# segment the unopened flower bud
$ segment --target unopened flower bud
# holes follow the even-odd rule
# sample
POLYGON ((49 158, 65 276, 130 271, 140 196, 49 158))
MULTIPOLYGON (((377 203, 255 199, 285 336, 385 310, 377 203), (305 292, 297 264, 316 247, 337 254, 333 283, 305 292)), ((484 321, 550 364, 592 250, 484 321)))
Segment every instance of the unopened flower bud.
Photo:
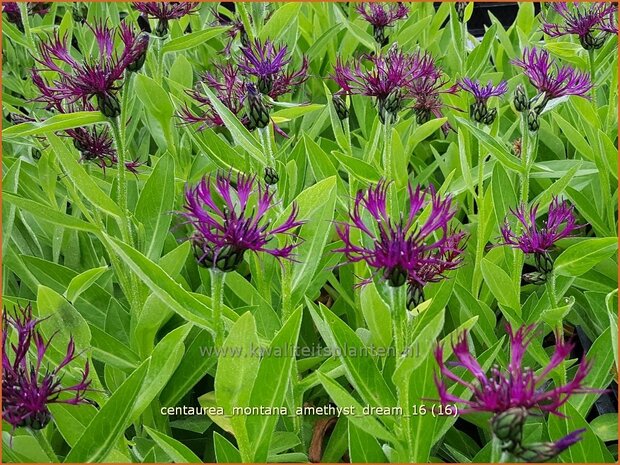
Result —
POLYGON ((346 120, 349 116, 349 110, 343 98, 336 94, 332 96, 332 101, 334 105, 337 114, 340 120, 346 120))
POLYGON ((274 185, 278 183, 279 179, 278 173, 277 172, 274 168, 270 167, 266 167, 264 171, 264 180, 267 185, 274 185))
POLYGON ((462 23, 463 22, 464 22, 465 11, 468 5, 468 2, 456 2, 455 5, 457 16, 458 21, 462 23))
POLYGON ((140 70, 143 66, 145 62, 147 54, 148 49, 149 37, 148 33, 141 32, 137 38, 138 46, 140 51, 132 63, 127 66, 128 71, 132 72, 136 72, 140 70))
POLYGON ((169 28, 169 24, 167 19, 159 19, 155 30, 155 35, 161 38, 165 37, 168 33, 169 28))
POLYGON ((246 112, 248 117, 250 131, 251 130, 257 128, 261 129, 265 127, 269 124, 270 120, 269 110, 268 109, 263 101, 262 95, 253 84, 247 84, 246 112))
POLYGON ((267 76, 262 76, 258 79, 257 86, 259 92, 265 95, 268 95, 271 91, 273 87, 273 85, 274 79, 272 75, 265 75, 267 76))
POLYGON ((547 274, 540 272, 532 272, 528 273, 524 273, 522 276, 522 283, 527 284, 542 285, 546 283, 547 279, 547 274))
POLYGON ((515 89, 514 94, 513 101, 515 109, 519 112, 523 112, 524 111, 529 110, 529 105, 530 103, 526 93, 525 87, 520 83, 515 89))
POLYGON ((425 301, 424 290, 422 286, 418 285, 413 285, 409 284, 407 291, 407 309, 412 310, 425 301))
POLYGON ((152 32, 148 18, 142 15, 138 16, 137 21, 139 27, 142 32, 145 32, 150 34, 152 32))
POLYGON ((544 442, 521 446, 514 452, 517 457, 525 462, 536 463, 548 461, 556 457, 566 449, 580 440, 585 429, 579 429, 569 434, 563 438, 555 442, 544 442))
POLYGON ((385 34, 385 27, 383 26, 374 26, 373 29, 373 36, 376 42, 382 47, 383 47, 388 44, 389 40, 389 39, 385 34))
POLYGON ((38 160, 40 159, 42 155, 40 150, 36 148, 32 148, 32 150, 31 155, 34 160, 38 160))
POLYGON ((527 417, 527 412, 525 408, 521 407, 515 407, 493 416, 491 420, 491 428, 495 437, 500 440, 504 450, 512 451, 521 443, 523 430, 523 426, 527 417))
POLYGON ((545 274, 550 273, 553 269, 554 264, 553 260, 549 254, 545 252, 546 253, 535 253, 535 260, 536 266, 538 271, 545 274))
POLYGON ((481 122, 486 125, 492 125, 497 116, 497 109, 495 108, 490 108, 492 109, 488 109, 487 113, 484 117, 481 122))
POLYGON ((598 49, 602 47, 604 43, 606 38, 604 34, 599 34, 597 37, 593 36, 591 32, 588 32, 584 35, 580 36, 580 42, 582 46, 585 50, 593 50, 598 49))
POLYGON ((212 249, 204 250, 200 247, 196 247, 195 252, 196 257, 199 259, 199 264, 208 268, 216 268, 223 272, 230 272, 235 270, 240 265, 243 260, 245 250, 238 250, 230 246, 227 246, 220 250, 216 257, 212 249))
POLYGON ((402 269, 400 266, 396 266, 396 267, 386 272, 384 276, 386 279, 390 287, 399 287, 405 284, 408 275, 406 270, 402 269))
POLYGON ((532 132, 537 132, 540 126, 539 119, 538 120, 539 115, 535 110, 531 109, 528 113, 528 129, 532 132))
POLYGON ((392 91, 386 98, 378 100, 378 112, 379 118, 382 124, 391 124, 396 122, 398 117, 398 113, 402 107, 402 94, 401 90, 397 88, 392 91))
POLYGON ((420 125, 421 125, 431 120, 432 115, 431 110, 427 108, 421 108, 415 110, 416 118, 416 123, 420 125))
POLYGON ((97 102, 99 110, 108 118, 114 118, 120 115, 121 111, 120 103, 117 97, 112 94, 107 93, 103 94, 97 94, 97 102))
POLYGON ((489 111, 487 107, 486 102, 478 100, 470 106, 470 116, 473 120, 477 122, 486 124, 485 120, 487 117, 489 111))

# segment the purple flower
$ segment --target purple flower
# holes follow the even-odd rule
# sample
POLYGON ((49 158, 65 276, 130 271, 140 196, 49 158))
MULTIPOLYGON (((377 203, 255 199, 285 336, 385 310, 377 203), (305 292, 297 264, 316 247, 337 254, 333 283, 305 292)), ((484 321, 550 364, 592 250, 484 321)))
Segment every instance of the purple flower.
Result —
POLYGON ((614 14, 617 10, 617 4, 610 2, 573 3, 570 8, 567 3, 563 2, 551 3, 551 8, 563 19, 563 23, 554 23, 545 19, 542 26, 542 30, 551 37, 557 37, 567 35, 578 35, 581 45, 587 50, 596 49, 601 48, 606 38, 606 34, 593 34, 600 31, 607 33, 617 34, 617 28, 614 18, 614 14))
POLYGON ((196 186, 187 188, 185 194, 185 210, 182 214, 193 228, 193 233, 190 238, 199 264, 208 267, 215 267, 225 272, 234 270, 242 261, 245 251, 265 252, 280 260, 284 259, 293 260, 293 250, 300 244, 296 243, 280 247, 268 245, 271 241, 282 235, 298 238, 294 230, 304 223, 297 220, 298 209, 295 203, 288 218, 279 227, 271 227, 270 221, 264 218, 274 205, 275 191, 271 193, 268 187, 263 187, 254 177, 238 174, 234 180, 230 175, 217 174, 213 184, 210 176, 204 177, 196 186))
POLYGON ((536 89, 542 94, 544 94, 544 103, 539 110, 543 109, 547 102, 551 99, 569 95, 577 95, 587 98, 587 94, 590 90, 592 86, 591 80, 587 73, 580 72, 571 67, 561 67, 552 59, 547 51, 534 48, 530 49, 525 48, 523 52, 522 60, 513 60, 513 64, 522 68, 525 74, 536 89))
POLYGON ((62 373, 64 368, 79 357, 75 352, 75 345, 73 339, 69 340, 65 357, 53 370, 43 367, 45 355, 52 340, 46 342, 37 327, 41 320, 33 319, 31 305, 24 307, 17 307, 12 313, 5 309, 3 313, 2 396, 2 415, 4 420, 15 428, 25 426, 34 429, 43 429, 49 422, 52 416, 47 406, 52 403, 78 404, 90 402, 84 397, 90 386, 88 361, 83 369, 80 382, 72 386, 62 387, 62 373), (34 353, 34 360, 29 360, 29 352, 34 353))
MULTIPOLYGON (((65 131, 68 136, 72 138, 74 146, 81 153, 81 160, 90 161, 96 164, 105 172, 105 168, 114 167, 118 162, 117 153, 115 148, 113 139, 107 126, 95 127, 97 126, 69 129, 65 131)), ((126 169, 137 174, 137 169, 141 164, 136 160, 125 163, 126 169)))
POLYGON ((267 95, 274 99, 281 95, 291 92, 294 87, 298 86, 307 80, 308 61, 306 56, 303 57, 301 67, 297 70, 287 70, 291 61, 286 45, 278 48, 269 39, 262 43, 258 38, 252 44, 241 48, 242 55, 239 64, 240 70, 247 76, 254 76, 257 80, 257 86, 260 93, 267 95))
POLYGON ((143 60, 148 46, 148 37, 143 34, 137 34, 135 30, 123 22, 118 30, 114 30, 101 23, 89 27, 94 34, 98 51, 80 61, 75 59, 71 54, 67 36, 60 38, 56 32, 50 43, 42 42, 39 46, 40 58, 36 59, 44 68, 32 70, 32 78, 41 93, 35 100, 52 106, 72 104, 78 102, 87 105, 91 99, 96 98, 98 109, 112 119, 120 114, 120 105, 116 95, 121 86, 120 82, 125 72, 143 60), (39 73, 42 71, 51 71, 57 74, 57 78, 48 83, 39 73), (114 43, 117 33, 123 45, 121 54, 115 50, 114 43), (61 66, 59 62, 66 66, 61 66))
MULTIPOLYGON (((428 275, 427 266, 451 268, 452 264, 447 264, 446 254, 456 248, 454 235, 448 233, 448 224, 455 214, 450 196, 442 199, 432 187, 425 189, 408 186, 409 210, 406 218, 401 217, 398 221, 393 220, 387 212, 387 194, 390 183, 382 181, 375 186, 357 193, 353 209, 349 215, 350 223, 339 223, 336 227, 337 234, 344 243, 343 247, 334 251, 344 253, 347 260, 352 263, 362 261, 366 262, 376 273, 381 273, 383 278, 393 287, 401 286, 408 280, 422 284, 428 275), (352 239, 358 234, 352 234, 352 229, 356 229, 369 240, 357 245, 352 239), (427 204, 431 207, 427 217, 421 221, 420 216, 427 204)), ((368 284, 373 278, 369 278, 360 284, 368 284)))
POLYGON ((578 366, 574 379, 564 385, 557 385, 551 389, 545 389, 545 383, 550 372, 562 363, 570 354, 575 345, 571 342, 565 342, 557 336, 555 350, 548 365, 537 373, 534 369, 523 365, 524 357, 534 337, 535 325, 520 327, 515 333, 508 325, 506 329, 510 338, 510 362, 506 371, 502 372, 496 367, 492 368, 489 375, 485 374, 478 362, 468 349, 467 332, 463 333, 452 348, 457 359, 452 365, 466 369, 474 378, 473 382, 466 381, 447 367, 444 360, 442 346, 435 348, 435 357, 440 370, 440 376, 435 375, 435 381, 442 404, 452 403, 461 404, 467 408, 461 413, 480 412, 488 412, 499 414, 514 408, 522 408, 528 411, 540 411, 562 416, 560 409, 573 394, 599 392, 583 386, 583 382, 590 370, 591 366, 584 357, 578 366), (453 381, 467 388, 472 395, 470 400, 458 397, 450 393, 444 380, 453 381))
POLYGON ((243 105, 246 93, 246 86, 240 75, 239 69, 230 63, 223 65, 215 65, 216 73, 208 72, 204 73, 196 89, 187 92, 195 101, 197 105, 201 110, 200 114, 193 113, 187 106, 183 109, 180 116, 185 123, 189 124, 200 123, 199 130, 202 130, 207 127, 213 127, 224 126, 224 122, 212 105, 210 100, 202 91, 202 84, 207 85, 216 95, 219 101, 223 103, 232 113, 240 119, 243 124, 247 126, 247 117, 242 115, 244 107, 243 105))
POLYGON ((499 97, 506 93, 508 88, 506 81, 502 81, 496 86, 493 85, 492 81, 488 81, 487 85, 483 85, 480 81, 468 78, 464 78, 458 81, 460 88, 473 95, 476 101, 485 102, 491 97, 499 97))
POLYGON ((396 120, 398 111, 402 108, 403 100, 415 97, 415 83, 420 79, 436 76, 437 72, 433 59, 429 54, 418 51, 412 54, 403 53, 394 46, 388 52, 370 56, 366 56, 356 60, 350 65, 338 59, 333 74, 331 78, 342 88, 337 94, 355 94, 368 96, 376 99, 379 116, 382 122, 396 120), (361 63, 364 58, 370 61, 371 69, 365 69, 361 63))
POLYGON ((425 286, 429 283, 436 283, 446 279, 446 273, 461 266, 465 249, 465 245, 466 233, 453 230, 447 237, 444 243, 428 255, 429 260, 420 267, 416 274, 410 275, 408 279, 408 304, 409 308, 414 308, 420 304, 425 300, 424 293, 425 286))
POLYGON ((160 1, 158 2, 133 2, 132 6, 138 11, 147 19, 157 19, 158 21, 155 32, 156 36, 163 37, 168 33, 169 21, 182 18, 187 15, 195 12, 201 2, 174 2, 160 1))
POLYGON ((385 34, 385 28, 393 26, 396 21, 406 18, 409 12, 409 8, 402 3, 379 3, 372 2, 368 3, 361 3, 356 6, 358 13, 369 23, 373 26, 373 34, 376 42, 383 46, 387 44, 389 39, 385 34))
MULTIPOLYGON (((2 4, 2 12, 6 14, 8 22, 15 24, 19 30, 23 32, 23 26, 20 9, 17 2, 3 1, 2 4)), ((34 16, 34 15, 45 16, 49 11, 51 3, 49 2, 26 2, 27 6, 28 14, 34 16)))
POLYGON ((219 13, 217 8, 213 8, 212 11, 216 21, 211 25, 216 26, 224 26, 228 28, 226 33, 229 38, 228 42, 224 49, 221 53, 227 56, 230 54, 234 41, 239 35, 241 43, 245 47, 249 46, 249 39, 243 22, 240 18, 236 16, 231 19, 219 13))
POLYGON ((487 105, 487 100, 492 97, 498 97, 506 93, 508 87, 506 81, 502 81, 495 87, 490 80, 485 86, 479 81, 475 81, 469 78, 464 78, 458 81, 460 88, 473 95, 476 101, 470 107, 470 115, 473 120, 477 122, 489 125, 493 123, 497 115, 497 108, 488 109, 487 105))
POLYGON ((537 265, 540 271, 544 273, 551 271, 552 264, 548 254, 553 248, 555 243, 559 240, 569 236, 581 226, 576 223, 574 208, 565 201, 561 201, 555 196, 549 206, 548 217, 541 228, 536 224, 536 220, 539 204, 533 205, 528 211, 526 205, 522 204, 514 210, 511 209, 511 213, 520 223, 520 234, 516 233, 510 225, 507 218, 501 228, 503 242, 499 245, 505 245, 522 250, 525 254, 535 254, 537 265))

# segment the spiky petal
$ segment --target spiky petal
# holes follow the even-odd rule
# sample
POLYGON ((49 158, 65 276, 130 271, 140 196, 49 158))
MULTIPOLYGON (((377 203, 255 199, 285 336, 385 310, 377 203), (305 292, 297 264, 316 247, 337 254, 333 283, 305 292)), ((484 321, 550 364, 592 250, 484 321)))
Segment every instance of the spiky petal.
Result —
POLYGON ((612 2, 595 2, 573 3, 569 6, 566 2, 555 2, 550 4, 551 8, 561 17, 562 22, 552 22, 547 18, 543 19, 542 30, 551 37, 558 37, 568 35, 576 35, 585 49, 596 49, 602 46, 608 34, 617 34, 617 24, 613 17, 617 10, 617 5, 612 2), (596 34, 601 32, 605 34, 596 34))
MULTIPOLYGON (((450 196, 443 198, 431 187, 424 189, 408 185, 409 206, 407 216, 396 220, 388 214, 387 199, 389 183, 382 181, 366 190, 358 192, 353 209, 349 214, 350 223, 343 222, 336 225, 336 232, 345 245, 334 252, 343 252, 349 263, 364 261, 377 273, 381 273, 391 286, 401 286, 408 279, 424 283, 426 266, 445 266, 446 258, 442 253, 453 245, 454 234, 449 234, 448 225, 455 214, 450 196), (353 238, 357 235, 351 234, 355 228, 369 240, 357 245, 353 238), (430 210, 427 218, 421 220, 420 215, 427 204, 430 210)), ((364 284, 370 282, 371 278, 362 282, 364 284)))
POLYGON ((196 186, 186 188, 184 211, 181 213, 193 230, 190 240, 193 246, 199 264, 208 267, 215 267, 223 271, 232 271, 240 264, 246 251, 263 252, 280 259, 294 260, 293 251, 300 244, 296 242, 279 247, 271 243, 279 236, 297 237, 295 230, 304 223, 297 219, 298 209, 295 203, 288 217, 280 226, 272 227, 269 220, 265 218, 272 210, 275 204, 275 191, 270 191, 269 187, 263 187, 255 177, 239 174, 235 177, 218 173, 215 180, 205 176, 196 186))
POLYGON ((65 368, 80 356, 75 351, 74 341, 70 338, 64 359, 53 369, 44 368, 44 360, 52 339, 46 342, 37 327, 42 321, 33 318, 31 305, 24 307, 17 306, 12 312, 5 308, 3 312, 3 342, 2 365, 3 369, 2 386, 2 415, 4 420, 15 428, 27 426, 33 429, 41 429, 50 421, 51 415, 48 406, 53 403, 78 404, 90 402, 85 397, 90 385, 88 361, 85 365, 79 383, 66 387, 62 386, 63 373, 65 368), (33 358, 29 358, 29 353, 35 354, 33 358))

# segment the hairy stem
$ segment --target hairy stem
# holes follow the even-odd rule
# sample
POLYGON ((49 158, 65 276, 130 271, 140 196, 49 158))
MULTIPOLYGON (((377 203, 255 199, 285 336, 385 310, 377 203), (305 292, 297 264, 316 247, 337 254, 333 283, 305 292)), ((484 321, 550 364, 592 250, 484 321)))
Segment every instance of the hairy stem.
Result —
POLYGON ((392 164, 392 124, 386 121, 383 125, 383 137, 384 141, 383 150, 383 165, 385 178, 389 181, 393 179, 392 164))
POLYGON ((275 160, 272 149, 270 129, 270 125, 268 125, 263 128, 259 128, 258 130, 261 143, 265 157, 266 162, 270 168, 275 168, 275 160))
POLYGON ((288 261, 284 261, 282 264, 281 273, 282 291, 281 295, 282 315, 282 325, 286 322, 290 316, 292 312, 292 263, 288 261))
POLYGON ((225 279, 225 273, 213 267, 209 268, 211 280, 211 296, 213 311, 213 317, 215 328, 215 347, 220 349, 223 345, 224 339, 224 330, 222 313, 224 285, 225 279))
MULTIPOLYGON (((485 214, 483 204, 484 206, 484 157, 482 145, 479 142, 478 147, 478 176, 477 197, 476 201, 478 210, 477 213, 478 218, 477 235, 476 248, 475 265, 474 278, 481 272, 481 264, 484 253, 484 228, 485 214)), ((479 279, 473 279, 473 294, 477 296, 477 289, 479 285, 479 279)))
POLYGON ((592 86, 590 91, 591 95, 591 100, 594 105, 596 105, 596 75, 595 56, 595 52, 593 48, 588 51, 590 74, 592 86))
POLYGON ((405 327, 407 315, 406 302, 406 285, 394 287, 388 285, 388 292, 390 309, 392 313, 395 347, 397 360, 402 354, 404 350, 406 342, 405 339, 405 327))

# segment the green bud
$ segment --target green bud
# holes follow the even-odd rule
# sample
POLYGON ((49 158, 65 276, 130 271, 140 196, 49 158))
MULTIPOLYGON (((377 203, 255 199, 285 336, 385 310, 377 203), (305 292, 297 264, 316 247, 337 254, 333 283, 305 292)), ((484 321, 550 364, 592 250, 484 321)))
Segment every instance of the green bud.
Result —
POLYGON ((560 452, 553 442, 545 442, 543 443, 536 443, 522 446, 514 452, 517 457, 527 463, 535 463, 544 462, 557 456, 560 452))
POLYGON ((278 173, 277 172, 274 168, 270 167, 266 167, 264 171, 264 180, 267 185, 274 185, 278 183, 279 179, 278 173))
POLYGON ((219 253, 216 260, 212 249, 205 252, 201 247, 197 246, 195 249, 195 256, 201 260, 199 264, 208 268, 216 268, 223 272, 230 272, 235 270, 242 262, 245 251, 243 250, 237 250, 229 246, 227 246, 219 251, 219 253))
POLYGON ((539 114, 533 109, 531 109, 528 113, 528 129, 532 132, 537 132, 540 126, 539 120, 538 118, 539 114))
POLYGON ((407 271, 403 269, 399 266, 397 266, 385 274, 385 278, 386 278, 390 287, 399 287, 405 284, 407 279, 408 275, 407 271))
POLYGON ((257 128, 261 129, 269 125, 270 119, 269 111, 264 102, 261 94, 255 91, 247 93, 246 104, 246 111, 249 122, 249 129, 252 130, 257 128))
POLYGON ((464 22, 465 11, 468 5, 468 2, 456 2, 455 5, 456 12, 457 14, 457 18, 460 23, 464 22))
POLYGON ((169 24, 167 19, 159 19, 155 29, 155 35, 161 38, 165 37, 168 33, 169 28, 169 24))
POLYGON ((547 280, 547 276, 545 273, 537 272, 531 272, 529 273, 524 273, 522 276, 522 281, 528 284, 541 285, 545 284, 547 280))
POLYGON ((515 89, 514 94, 513 101, 515 109, 519 112, 523 112, 524 111, 529 110, 529 106, 530 102, 529 102, 525 88, 521 83, 515 89))
POLYGON ((377 100, 379 118, 382 124, 392 124, 396 122, 398 118, 398 113, 402 107, 402 93, 400 89, 396 88, 385 98, 377 100))
POLYGON ((416 122, 417 124, 421 125, 431 120, 432 114, 430 109, 421 108, 423 109, 417 109, 415 110, 416 118, 416 122))
POLYGON ((345 101, 338 95, 332 95, 332 101, 334 105, 337 114, 340 120, 346 120, 349 116, 349 109, 347 106, 345 101))
POLYGON ((407 291, 407 309, 412 310, 425 301, 424 290, 422 286, 416 285, 409 285, 407 291))
POLYGON ((490 108, 492 109, 488 109, 487 113, 484 117, 481 122, 482 123, 486 125, 492 125, 497 116, 497 109, 495 108, 490 108))
POLYGON ((131 63, 127 66, 127 70, 131 72, 136 72, 140 70, 143 66, 145 62, 147 54, 149 38, 148 34, 144 32, 141 32, 136 40, 140 42, 145 42, 146 44, 142 53, 131 63))
POLYGON ((42 155, 40 150, 36 148, 32 148, 32 150, 31 155, 34 160, 38 160, 40 159, 42 155))
POLYGON ((385 34, 385 27, 381 26, 374 26, 373 29, 373 35, 376 42, 382 47, 383 47, 388 44, 389 40, 389 39, 385 34))
POLYGON ((552 257, 547 253, 535 253, 535 261, 538 271, 545 274, 550 273, 553 269, 554 263, 552 257))
POLYGON ((108 118, 115 118, 120 115, 121 111, 120 103, 117 97, 112 94, 107 93, 105 94, 97 94, 97 102, 99 110, 108 118))
POLYGON ((267 95, 270 93, 273 87, 273 76, 271 75, 260 77, 257 83, 257 87, 260 93, 267 95))
POLYGON ((489 111, 486 105, 486 102, 482 101, 477 101, 470 106, 470 115, 471 119, 477 122, 486 124, 485 120, 487 117, 489 111))
POLYGON ((512 451, 521 443, 522 438, 523 426, 527 417, 527 410, 522 407, 515 407, 493 416, 491 420, 491 428, 495 437, 501 441, 503 450, 512 451))
POLYGON ((598 49, 602 47, 604 43, 606 38, 604 34, 600 34, 595 37, 590 31, 583 36, 580 36, 580 42, 582 46, 585 50, 593 50, 598 49))

